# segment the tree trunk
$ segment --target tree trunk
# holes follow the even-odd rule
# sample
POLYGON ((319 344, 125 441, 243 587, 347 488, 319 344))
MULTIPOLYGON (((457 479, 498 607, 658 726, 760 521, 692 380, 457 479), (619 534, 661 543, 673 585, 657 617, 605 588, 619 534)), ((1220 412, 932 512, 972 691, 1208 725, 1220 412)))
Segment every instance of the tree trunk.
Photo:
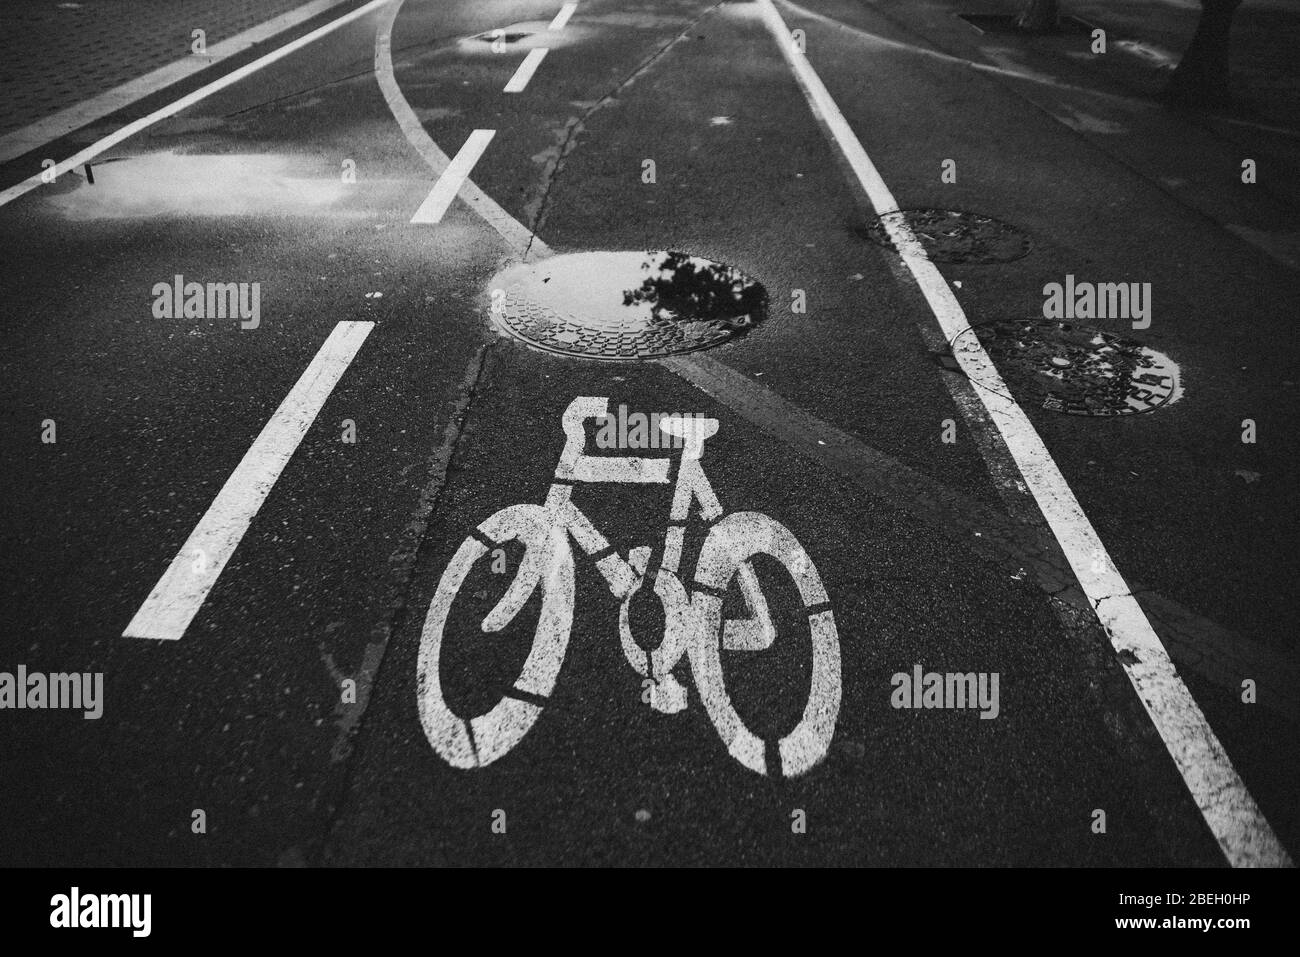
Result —
POLYGON ((1223 106, 1230 103, 1229 64, 1230 31, 1233 17, 1242 0, 1200 0, 1202 9, 1195 35, 1162 94, 1165 99, 1176 103, 1193 106, 1223 106))
POLYGON ((1060 32, 1059 21, 1059 0, 1029 0, 1015 20, 1015 27, 1022 32, 1036 34, 1052 34, 1060 32))

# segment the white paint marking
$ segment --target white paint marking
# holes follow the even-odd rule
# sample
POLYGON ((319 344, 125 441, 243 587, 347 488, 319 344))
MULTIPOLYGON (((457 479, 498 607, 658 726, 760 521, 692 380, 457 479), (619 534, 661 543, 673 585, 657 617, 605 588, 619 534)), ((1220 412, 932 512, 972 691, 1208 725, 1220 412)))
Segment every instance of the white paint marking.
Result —
POLYGON ((525 88, 548 51, 546 48, 537 48, 530 51, 504 88, 503 92, 510 93, 522 92, 525 88))
MULTIPOLYGON (((423 129, 397 88, 392 76, 391 59, 387 56, 392 20, 401 4, 401 0, 395 0, 389 12, 385 30, 381 29, 377 42, 377 74, 383 91, 391 109, 408 138, 429 164, 436 170, 447 164, 446 157, 423 129)), ((530 231, 508 214, 489 197, 471 183, 467 183, 465 192, 473 191, 472 207, 513 247, 522 254, 530 240, 530 231)), ((1254 835, 1258 835, 1263 846, 1255 857, 1256 862, 1265 863, 1271 860, 1284 864, 1290 864, 1289 858, 1277 842, 1267 824, 1254 808, 1254 815, 1248 820, 1243 821, 1243 830, 1254 835)), ((1224 755, 1223 762, 1229 766, 1227 782, 1244 792, 1244 788, 1224 755)), ((540 255, 550 255, 550 250, 539 239, 531 237, 531 248, 538 251, 540 255)), ((1209 730, 1194 701, 1190 701, 1194 716, 1199 717, 1199 727, 1209 730)), ((676 365, 690 365, 691 361, 679 357, 667 363, 670 368, 676 365)), ((1211 731, 1209 739, 1211 749, 1222 751, 1211 731)), ((787 45, 785 35, 778 34, 778 45, 784 50, 787 45)), ((823 88, 822 92, 837 116, 838 111, 823 88)), ((1176 757, 1176 761, 1181 773, 1185 764, 1176 757)), ((814 114, 820 118, 817 105, 814 101, 813 106, 814 114)), ((1201 790, 1193 790, 1200 804, 1201 790)), ((893 199, 889 197, 889 212, 894 208, 893 199)), ((841 115, 840 121, 844 129, 849 130, 841 115)), ((1247 792, 1245 796, 1253 808, 1253 803, 1247 792)), ((814 79, 819 87, 821 82, 813 74, 814 79)), ((1230 856, 1230 860, 1236 862, 1236 856, 1230 856)), ((1168 748, 1170 739, 1164 738, 1168 748)), ((874 171, 868 159, 868 168, 874 171)), ((888 189, 883 191, 888 197, 888 189)))
POLYGON ((495 134, 494 130, 476 129, 470 135, 460 150, 435 183, 433 188, 411 219, 411 223, 438 223, 468 177, 474 166, 485 150, 495 134))
POLYGON ((168 87, 233 55, 280 34, 340 4, 346 0, 311 0, 313 1, 207 48, 206 56, 191 55, 88 99, 61 110, 0 138, 0 163, 33 151, 56 139, 168 87))
POLYGON ((567 23, 575 11, 578 4, 575 2, 568 2, 563 5, 552 22, 550 24, 548 29, 553 30, 561 30, 567 23))
MULTIPOLYGON (((238 82, 265 67, 291 54, 344 25, 360 18, 393 1, 389 0, 374 0, 320 27, 256 60, 141 118, 131 122, 57 164, 53 169, 56 178, 81 165, 159 121, 169 117, 238 82)), ((43 184, 44 170, 0 193, 0 206, 5 205, 43 184)))
MULTIPOLYGON (((510 623, 540 584, 543 595, 533 642, 515 689, 543 699, 552 693, 567 650, 575 603, 573 555, 563 528, 555 524, 554 516, 540 505, 516 505, 502 509, 479 525, 479 535, 497 544, 518 540, 524 545, 524 560, 509 591, 481 625, 484 632, 498 631, 510 623)), ((527 734, 542 712, 539 704, 505 696, 486 713, 464 720, 449 709, 442 692, 440 666, 444 630, 451 606, 476 561, 487 553, 488 548, 473 536, 466 538, 443 573, 423 625, 417 668, 418 706, 422 728, 435 751, 453 767, 467 769, 486 766, 508 753, 527 734)))
MULTIPOLYGON (((1014 63, 1010 66, 988 64, 964 59, 927 48, 886 38, 801 6, 791 0, 780 0, 781 4, 797 15, 830 25, 835 29, 845 31, 875 45, 974 70, 1026 81, 1108 100, 1144 110, 1156 110, 1154 105, 1135 96, 1110 93, 1102 90, 1065 83, 1046 75, 1015 69, 1014 63)), ((999 63, 1010 63, 1011 61, 999 58, 999 63)))
MULTIPOLYGON (((1288 866, 1292 863, 1175 668, 1163 646, 1027 416, 1010 395, 986 351, 973 333, 959 303, 902 216, 883 221, 897 250, 924 295, 949 342, 962 341, 954 353, 964 373, 983 388, 976 390, 1089 599, 1146 711, 1156 727, 1196 803, 1229 863, 1234 866, 1288 866)), ((770 0, 756 0, 765 22, 813 109, 879 215, 899 210, 897 202, 805 55, 789 39, 791 33, 770 0)))
MULTIPOLYGON (((649 703, 661 713, 676 713, 687 707, 687 691, 670 673, 687 653, 701 699, 729 752, 745 766, 763 775, 776 772, 767 765, 764 742, 746 727, 727 695, 720 659, 721 649, 757 651, 772 646, 776 632, 749 557, 764 553, 786 566, 807 609, 822 607, 830 601, 817 571, 801 544, 786 527, 760 512, 737 512, 712 525, 702 547, 694 581, 723 593, 737 576, 752 618, 745 620, 724 619, 719 594, 698 592, 689 596, 678 575, 665 564, 654 576, 654 591, 664 606, 665 633, 660 645, 647 655, 631 634, 629 603, 644 583, 650 548, 632 547, 625 562, 615 551, 596 563, 620 602, 620 646, 636 673, 653 681, 649 703)), ((521 504, 500 509, 467 538, 446 568, 426 616, 418 662, 417 691, 422 725, 433 749, 455 768, 484 767, 516 746, 540 716, 539 704, 506 696, 488 713, 465 720, 450 710, 442 694, 439 672, 444 631, 451 605, 474 563, 488 553, 488 545, 518 539, 526 548, 512 584, 481 624, 484 632, 497 632, 511 623, 540 585, 543 590, 542 610, 524 672, 515 689, 545 699, 554 688, 570 636, 575 598, 571 535, 589 556, 610 550, 608 541, 570 501, 571 483, 553 483, 544 506, 521 504)), ((826 756, 836 726, 841 692, 839 641, 831 611, 809 612, 812 641, 812 684, 801 723, 777 744, 783 776, 794 777, 809 771, 826 756)), ((704 442, 718 430, 718 420, 680 414, 661 421, 663 432, 686 439, 674 503, 688 502, 692 494, 722 511, 700 465, 704 442), (688 478, 687 464, 694 466, 695 479, 688 478)), ((556 468, 555 477, 578 476, 586 447, 586 421, 608 419, 608 397, 578 396, 561 417, 566 441, 556 468)), ((591 460, 590 475, 581 482, 648 483, 667 481, 666 458, 660 474, 649 476, 640 459, 599 456, 591 460), (618 461, 636 463, 630 468, 617 468, 618 461)), ((664 553, 680 551, 681 525, 667 527, 664 553)), ((674 504, 672 516, 686 518, 686 507, 674 504)), ((706 521, 717 516, 704 509, 706 521)))
POLYGON ((372 329, 374 323, 345 321, 335 327, 304 373, 274 413, 125 630, 122 636, 176 641, 181 638, 317 414, 372 329))
MULTIPOLYGON (((733 512, 712 526, 700 551, 694 581, 715 590, 725 590, 739 573, 744 592, 744 568, 755 554, 764 554, 783 564, 793 579, 806 608, 825 604, 829 599, 816 568, 795 536, 784 525, 759 512, 733 512)), ((775 770, 768 766, 763 741, 747 727, 726 692, 720 656, 731 623, 722 617, 722 598, 706 592, 695 592, 692 605, 696 635, 688 644, 692 678, 703 704, 730 753, 744 766, 761 774, 773 774, 775 770)), ((841 697, 841 668, 838 637, 831 611, 809 614, 812 643, 812 672, 809 696, 800 723, 777 743, 783 777, 800 776, 816 766, 828 752, 837 720, 841 697)), ((757 616, 752 597, 745 598, 757 616)), ((753 629, 763 629, 763 623, 754 623, 753 629)))
MULTIPOLYGON (((447 169, 451 161, 428 134, 404 97, 395 79, 391 53, 391 37, 393 25, 404 0, 392 0, 383 17, 376 32, 375 61, 375 75, 386 102, 403 133, 428 166, 440 175, 447 169)), ((516 220, 470 180, 466 180, 460 191, 460 197, 477 213, 524 259, 530 252, 534 259, 549 256, 552 251, 527 228, 516 220)))

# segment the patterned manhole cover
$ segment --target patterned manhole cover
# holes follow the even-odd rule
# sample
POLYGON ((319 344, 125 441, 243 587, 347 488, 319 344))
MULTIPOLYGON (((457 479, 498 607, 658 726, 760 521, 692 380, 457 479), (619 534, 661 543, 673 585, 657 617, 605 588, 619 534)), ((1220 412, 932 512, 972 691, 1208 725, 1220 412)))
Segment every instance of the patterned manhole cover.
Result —
POLYGON ((489 285, 492 320, 500 329, 532 345, 565 355, 604 360, 649 359, 711 347, 744 332, 765 317, 767 296, 761 284, 732 266, 679 252, 596 252, 558 255, 536 263, 511 266, 493 278, 489 285))
MULTIPOLYGON (((1071 415, 1112 416, 1148 412, 1177 401, 1182 395, 1178 365, 1162 353, 1109 333, 1064 321, 1035 318, 981 324, 971 328, 993 360, 1004 380, 1014 392, 1030 392, 1043 397, 1042 408, 1071 415)), ((960 350, 962 336, 958 337, 953 350, 960 350)))
POLYGON ((1027 236, 1011 225, 981 214, 941 209, 910 209, 886 213, 870 223, 862 232, 866 237, 882 246, 893 247, 887 227, 907 223, 930 259, 937 262, 964 263, 989 263, 1013 261, 1027 255, 1031 244, 1027 236))

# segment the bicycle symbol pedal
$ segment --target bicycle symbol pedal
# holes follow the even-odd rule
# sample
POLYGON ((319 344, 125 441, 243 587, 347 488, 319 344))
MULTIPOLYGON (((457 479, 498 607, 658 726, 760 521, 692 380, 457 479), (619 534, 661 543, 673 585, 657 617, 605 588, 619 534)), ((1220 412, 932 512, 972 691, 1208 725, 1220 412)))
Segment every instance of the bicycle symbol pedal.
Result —
POLYGON ((443 573, 424 622, 417 671, 417 695, 422 728, 435 751, 454 768, 484 767, 512 750, 535 724, 556 684, 572 628, 575 599, 574 541, 591 559, 620 604, 618 637, 627 662, 650 684, 650 706, 665 714, 687 710, 691 697, 673 672, 686 656, 697 695, 731 756, 758 774, 803 775, 826 757, 835 728, 841 697, 839 640, 828 597, 817 569, 795 536, 772 517, 751 510, 725 514, 701 464, 704 443, 718 431, 719 420, 696 416, 671 416, 660 421, 662 430, 683 441, 659 569, 649 574, 650 547, 638 545, 623 558, 570 499, 575 483, 669 483, 669 458, 586 456, 586 421, 607 417, 607 397, 577 397, 561 416, 566 441, 544 504, 519 504, 498 510, 465 539, 443 573), (482 623, 484 633, 505 629, 540 587, 541 607, 532 645, 513 692, 485 713, 464 719, 451 711, 444 699, 439 671, 445 626, 454 600, 476 562, 494 548, 511 541, 521 542, 525 551, 513 581, 482 623), (769 745, 746 726, 727 695, 722 670, 721 651, 759 651, 773 647, 777 632, 751 560, 759 554, 776 559, 793 579, 809 623, 813 661, 810 694, 798 725, 771 748, 779 767, 769 767, 769 745), (665 620, 663 641, 650 652, 641 648, 632 637, 629 610, 632 597, 648 585, 662 603, 665 620), (689 593, 680 571, 685 528, 692 509, 708 526, 689 593), (750 614, 746 619, 724 618, 723 597, 735 580, 750 614))

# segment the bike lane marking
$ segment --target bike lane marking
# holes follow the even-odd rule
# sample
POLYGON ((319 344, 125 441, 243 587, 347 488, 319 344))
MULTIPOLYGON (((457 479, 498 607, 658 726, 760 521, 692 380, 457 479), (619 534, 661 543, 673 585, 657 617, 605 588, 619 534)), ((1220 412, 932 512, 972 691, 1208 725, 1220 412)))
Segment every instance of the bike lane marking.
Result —
POLYGON ((334 388, 375 325, 367 321, 343 321, 336 326, 249 449, 124 631, 122 637, 180 640, 279 477, 334 388))
POLYGON ((545 504, 516 504, 500 509, 470 532, 445 568, 423 623, 417 672, 417 694, 422 726, 433 749, 454 768, 484 767, 515 748, 539 717, 561 668, 573 622, 575 569, 570 536, 601 571, 615 596, 621 599, 620 634, 625 654, 636 673, 653 678, 651 705, 669 714, 686 708, 686 694, 671 674, 684 653, 688 654, 698 695, 729 753, 744 766, 762 775, 798 776, 817 766, 829 751, 839 711, 841 691, 839 640, 826 589, 812 560, 791 531, 764 513, 741 511, 724 515, 700 462, 704 441, 718 429, 719 421, 690 413, 665 420, 663 430, 686 439, 675 485, 670 521, 686 522, 692 501, 698 503, 697 517, 709 527, 693 578, 679 579, 676 557, 652 575, 668 622, 663 643, 646 657, 629 633, 627 609, 631 596, 645 581, 648 547, 632 549, 626 564, 590 520, 568 501, 573 483, 662 483, 668 480, 668 460, 585 455, 585 422, 609 418, 607 397, 575 397, 561 417, 566 438, 545 504), (446 623, 453 603, 474 563, 511 539, 525 543, 525 554, 514 580, 482 623, 483 632, 496 632, 508 625, 540 586, 543 604, 528 659, 514 687, 485 714, 466 719, 449 710, 441 690, 440 659, 446 623), (764 741, 746 726, 728 697, 719 656, 721 650, 762 650, 772 643, 762 637, 767 609, 748 560, 762 553, 784 565, 803 599, 812 638, 812 687, 799 724, 783 738, 764 741), (751 619, 723 618, 722 603, 727 587, 738 574, 751 619), (686 581, 702 589, 686 593, 686 581))
MULTIPOLYGON (((778 436, 819 462, 851 478, 942 530, 989 560, 1012 560, 1025 566, 1045 590, 1095 615, 1095 605, 1072 584, 1073 568, 1060 565, 1060 559, 1046 553, 1030 532, 995 512, 912 470, 787 402, 774 393, 715 360, 698 354, 660 360, 660 364, 696 385, 757 426, 778 436), (822 434, 828 444, 813 446, 805 437, 822 434)), ((424 129, 395 82, 389 50, 391 30, 403 0, 394 0, 376 37, 376 71, 385 99, 409 142, 434 170, 440 172, 450 161, 424 129)), ((1220 684, 1224 677, 1212 669, 1220 662, 1233 666, 1232 655, 1224 651, 1229 641, 1240 642, 1240 637, 1152 592, 1147 598, 1160 603, 1162 625, 1195 651, 1208 650, 1206 674, 1220 684)), ((460 196, 494 229, 520 258, 535 250, 538 259, 553 254, 544 242, 470 181, 466 179, 460 196)), ((1270 846, 1288 860, 1260 815, 1270 846)), ((1266 662, 1274 659, 1257 647, 1246 658, 1266 662)), ((1139 694, 1144 708, 1151 713, 1145 697, 1139 694)), ((1199 727, 1208 728, 1201 715, 1199 727)), ((1242 785, 1228 764, 1237 785, 1242 785)))
MULTIPOLYGON (((392 0, 377 28, 375 46, 374 72, 385 101, 407 140, 431 169, 440 177, 453 162, 431 138, 403 95, 396 81, 391 52, 391 38, 393 26, 405 0, 392 0)), ((525 227, 488 196, 467 176, 459 186, 457 195, 487 222, 521 257, 532 248, 541 256, 548 256, 552 252, 525 227)))
POLYGON ((577 2, 566 2, 562 7, 548 27, 549 30, 561 30, 566 25, 578 6, 577 2))
POLYGON ((50 174, 56 178, 83 164, 148 127, 189 107, 297 51, 344 25, 366 15, 395 0, 374 0, 330 22, 146 115, 127 124, 55 165, 52 169, 42 171, 0 192, 0 208, 45 183, 50 174))
POLYGON ((506 93, 514 93, 523 92, 541 62, 548 52, 548 48, 538 48, 530 51, 506 85, 502 91, 506 93))
MULTIPOLYGON (((1175 668, 1164 647, 1026 414, 1010 395, 989 355, 975 336, 962 309, 937 267, 932 263, 902 216, 886 221, 886 229, 901 260, 911 274, 949 342, 963 341, 954 354, 965 375, 978 386, 976 391, 1085 592, 1122 665, 1226 859, 1233 866, 1288 866, 1292 863, 1175 668)), ((850 168, 878 216, 900 208, 882 177, 770 0, 755 0, 762 18, 809 103, 812 112, 850 168)))
MULTIPOLYGON (((1046 552, 1035 528, 1028 529, 918 473, 788 403, 767 388, 698 353, 690 357, 679 356, 661 363, 760 427, 818 461, 944 531, 960 543, 995 561, 1009 559, 1025 566, 1045 591, 1094 618, 1091 602, 1076 586, 1064 592, 1074 579, 1063 555, 1046 552), (804 441, 810 435, 821 435, 827 446, 804 441)), ((1222 687, 1235 688, 1240 674, 1266 675, 1274 683, 1269 706, 1290 716, 1300 713, 1286 689, 1295 670, 1262 647, 1145 588, 1146 603, 1166 636, 1185 652, 1199 672, 1222 687)), ((396 84, 390 53, 392 27, 404 0, 395 0, 377 30, 375 72, 387 103, 405 137, 430 168, 440 174, 451 161, 428 134, 396 84)), ((541 259, 553 254, 548 246, 467 178, 459 196, 496 231, 517 256, 541 259)), ((999 489, 1012 482, 1022 486, 1015 463, 1003 452, 1003 461, 996 470, 991 455, 985 457, 999 489)), ((974 394, 955 400, 964 415, 988 416, 974 394)), ((997 432, 975 428, 982 454, 1002 442, 997 432)), ((918 328, 938 339, 943 333, 936 327, 918 322, 918 328)), ((1050 535, 1050 529, 1038 522, 1042 535, 1050 535)))
POLYGON ((1153 111, 1158 108, 1148 100, 1135 95, 1127 95, 1071 84, 1042 74, 968 59, 921 46, 888 38, 841 21, 802 6, 792 0, 780 0, 782 5, 797 16, 821 22, 838 31, 843 30, 873 45, 980 72, 1078 93, 1113 102, 1127 104, 1142 111, 1153 111))
POLYGON ((495 130, 485 129, 475 129, 439 177, 428 195, 411 219, 412 223, 438 223, 468 178, 471 171, 495 135, 495 130))

